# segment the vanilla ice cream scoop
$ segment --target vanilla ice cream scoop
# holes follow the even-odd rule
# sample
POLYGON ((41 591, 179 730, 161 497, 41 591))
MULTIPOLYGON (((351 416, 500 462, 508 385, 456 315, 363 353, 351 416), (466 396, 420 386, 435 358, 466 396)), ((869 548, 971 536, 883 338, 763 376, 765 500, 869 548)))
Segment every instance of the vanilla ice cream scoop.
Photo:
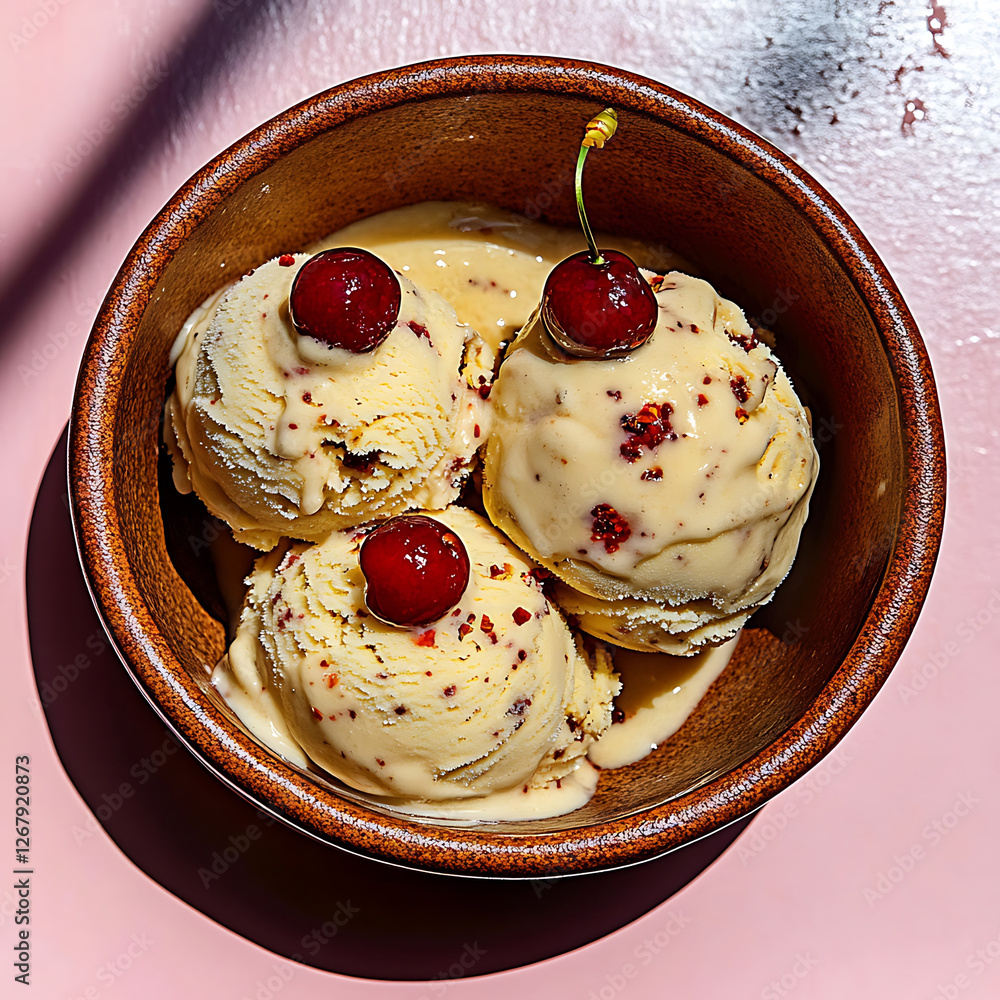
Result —
POLYGON ((294 761, 297 747, 314 762, 356 789, 382 797, 432 803, 542 785, 565 777, 581 767, 590 744, 611 724, 612 699, 620 687, 604 647, 590 642, 588 652, 540 589, 537 568, 477 513, 457 507, 428 514, 460 538, 469 556, 470 580, 457 605, 432 624, 401 628, 380 621, 364 606, 365 583, 357 557, 364 535, 353 531, 334 532, 318 545, 294 544, 260 558, 253 573, 236 640, 215 673, 214 683, 234 707, 262 697, 269 707, 271 732, 280 734, 294 761))
POLYGON ((484 501, 490 517, 516 544, 559 577, 555 598, 588 632, 634 649, 686 654, 735 634, 755 608, 768 601, 793 562, 818 464, 806 413, 768 347, 756 340, 741 311, 702 280, 674 272, 654 281, 659 314, 651 339, 621 359, 572 359, 555 345, 536 316, 529 322, 504 359, 492 394, 495 421, 484 464, 484 501))
POLYGON ((195 312, 179 338, 175 390, 167 403, 166 438, 175 459, 175 482, 183 492, 193 488, 212 513, 229 523, 237 539, 266 551, 283 536, 316 541, 329 532, 418 507, 441 508, 458 496, 466 468, 491 427, 488 389, 495 354, 472 329, 458 322, 452 307, 439 295, 398 276, 402 298, 397 323, 374 350, 357 354, 298 333, 288 317, 288 294, 295 275, 309 257, 301 254, 278 257, 250 272, 195 312))

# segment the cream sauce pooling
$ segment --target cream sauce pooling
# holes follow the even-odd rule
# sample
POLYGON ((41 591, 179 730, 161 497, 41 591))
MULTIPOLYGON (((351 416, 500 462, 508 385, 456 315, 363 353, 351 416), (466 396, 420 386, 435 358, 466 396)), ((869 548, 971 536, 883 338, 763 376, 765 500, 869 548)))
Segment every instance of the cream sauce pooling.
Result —
POLYGON ((618 768, 642 759, 677 731, 695 708, 708 689, 729 663, 739 638, 739 634, 725 643, 691 657, 618 649, 615 653, 615 665, 624 687, 614 703, 625 715, 625 722, 613 724, 590 750, 589 759, 601 769, 618 768))

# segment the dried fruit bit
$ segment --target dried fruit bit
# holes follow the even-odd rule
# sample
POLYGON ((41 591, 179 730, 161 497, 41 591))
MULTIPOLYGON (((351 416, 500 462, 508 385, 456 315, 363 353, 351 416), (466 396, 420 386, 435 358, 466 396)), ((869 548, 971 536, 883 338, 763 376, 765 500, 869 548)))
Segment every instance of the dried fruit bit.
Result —
POLYGON ((489 570, 491 579, 507 579, 511 577, 513 570, 511 564, 505 562, 502 568, 496 565, 491 565, 489 570))
POLYGON ((328 688, 332 688, 338 684, 339 680, 339 674, 334 672, 329 674, 325 677, 328 688))
POLYGON ((405 706, 399 705, 394 710, 395 714, 400 715, 406 714, 407 710, 405 706))
POLYGON ((456 692, 456 685, 450 685, 442 690, 445 697, 450 698, 455 696, 456 692))
POLYGON ((611 506, 607 504, 598 504, 590 512, 593 521, 591 541, 601 541, 604 545, 606 552, 613 553, 617 551, 622 543, 631 536, 631 529, 628 521, 611 506))
POLYGON ((531 705, 531 698, 518 698, 507 712, 508 715, 517 716, 522 716, 527 708, 531 705))
POLYGON ((481 619, 480 627, 482 631, 490 637, 492 643, 498 643, 498 638, 494 631, 494 626, 490 618, 484 614, 481 619))
POLYGON ((749 419, 749 415, 745 409, 741 408, 736 408, 735 414, 740 424, 744 423, 749 419))
POLYGON ((637 414, 625 414, 621 419, 621 426, 630 436, 620 447, 620 453, 628 462, 634 462, 641 456, 643 446, 655 450, 664 440, 676 440, 677 436, 670 423, 669 416, 674 412, 671 403, 646 403, 637 414))
POLYGON ((278 259, 279 266, 286 267, 292 266, 295 263, 294 256, 290 254, 282 254, 278 259))
POLYGON ((472 626, 467 623, 462 623, 459 627, 458 633, 460 640, 473 631, 472 626))
POLYGON ((697 397, 697 402, 699 406, 707 405, 708 401, 707 397, 703 394, 699 393, 697 397))
POLYGON ((554 586, 555 578, 552 572, 542 567, 536 567, 522 575, 522 579, 528 580, 532 580, 538 588, 542 590, 548 597, 548 591, 554 586))
POLYGON ((652 467, 652 468, 645 470, 642 474, 640 478, 645 481, 658 481, 662 480, 663 474, 662 468, 658 467, 652 467))
POLYGON ((731 330, 727 330, 727 335, 732 342, 740 347, 748 353, 758 346, 759 342, 755 330, 748 335, 735 333, 731 330))
POLYGON ((735 375, 730 380, 731 389, 738 402, 744 403, 750 398, 751 392, 749 388, 745 377, 741 375, 735 375))
POLYGON ((385 761, 379 758, 375 758, 377 763, 380 767, 384 767, 385 765, 385 761))
POLYGON ((415 637, 414 641, 418 646, 427 647, 435 647, 435 629, 429 629, 415 637))
POLYGON ((513 619, 518 626, 520 626, 524 624, 532 618, 532 614, 522 607, 517 607, 512 614, 513 619))
POLYGON ((354 453, 346 450, 340 460, 343 466, 359 472, 370 473, 373 469, 375 461, 379 455, 377 451, 362 453, 354 453))
POLYGON ((311 708, 311 713, 316 720, 322 720, 324 715, 314 707, 311 708))

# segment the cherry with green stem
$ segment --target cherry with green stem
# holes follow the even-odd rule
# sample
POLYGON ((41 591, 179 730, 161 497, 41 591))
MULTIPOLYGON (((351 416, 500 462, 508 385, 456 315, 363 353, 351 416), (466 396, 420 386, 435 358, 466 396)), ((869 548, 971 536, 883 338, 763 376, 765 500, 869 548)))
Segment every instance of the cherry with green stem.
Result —
POLYGON ((652 290, 631 258, 616 250, 598 250, 587 218, 582 193, 583 167, 590 147, 602 148, 617 128, 617 114, 609 107, 588 124, 576 165, 575 190, 579 218, 589 249, 566 258, 553 268, 543 290, 540 310, 542 322, 552 339, 567 353, 577 357, 604 358, 624 355, 645 343, 655 330, 658 306, 652 290))

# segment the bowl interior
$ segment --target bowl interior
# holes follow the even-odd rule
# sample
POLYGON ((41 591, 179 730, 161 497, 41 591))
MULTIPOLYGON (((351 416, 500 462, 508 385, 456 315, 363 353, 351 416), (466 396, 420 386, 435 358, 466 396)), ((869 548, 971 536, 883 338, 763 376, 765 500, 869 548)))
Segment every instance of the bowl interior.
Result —
MULTIPOLYGON (((168 381, 170 346, 191 309, 224 283, 278 253, 297 250, 347 223, 382 210, 427 199, 483 200, 529 218, 574 226, 572 168, 582 123, 612 98, 619 112, 619 135, 587 168, 588 213, 594 226, 679 252, 721 291, 775 333, 777 353, 812 415, 822 468, 797 562, 771 604, 752 618, 731 664, 678 734, 641 762, 602 775, 595 799, 575 814, 542 821, 479 828, 486 837, 544 836, 620 822, 701 789, 708 806, 735 770, 765 749, 807 713, 862 634, 894 546, 905 498, 905 448, 899 391, 885 340, 857 267, 844 264, 851 251, 811 199, 798 196, 787 166, 760 142, 707 118, 694 102, 654 103, 626 88, 602 97, 566 82, 562 89, 470 90, 423 94, 396 104, 376 93, 360 111, 314 100, 312 110, 222 156, 180 193, 144 237, 148 261, 133 255, 111 296, 120 311, 104 310, 88 358, 93 373, 110 364, 115 374, 100 391, 103 436, 96 445, 114 456, 98 490, 77 487, 79 509, 113 500, 117 562, 132 573, 122 591, 102 569, 98 543, 82 522, 81 546, 93 587, 132 669, 162 712, 243 789, 324 837, 344 841, 304 800, 311 794, 360 798, 315 774, 282 778, 301 787, 293 796, 275 794, 271 758, 245 732, 208 683, 208 673, 224 651, 224 629, 211 612, 210 587, 188 586, 169 557, 159 497, 157 433, 168 381), (107 609, 125 603, 133 613, 130 626, 119 625, 107 609), (192 720, 215 719, 214 736, 199 736, 192 720), (236 740, 212 750, 221 731, 236 740)), ((208 515, 166 504, 166 520, 187 579, 214 572, 204 541, 208 515)), ((738 797, 722 795, 716 825, 739 814, 738 797)), ((387 816, 393 829, 415 828, 387 816)), ((842 710, 858 715, 866 700, 842 710)))

